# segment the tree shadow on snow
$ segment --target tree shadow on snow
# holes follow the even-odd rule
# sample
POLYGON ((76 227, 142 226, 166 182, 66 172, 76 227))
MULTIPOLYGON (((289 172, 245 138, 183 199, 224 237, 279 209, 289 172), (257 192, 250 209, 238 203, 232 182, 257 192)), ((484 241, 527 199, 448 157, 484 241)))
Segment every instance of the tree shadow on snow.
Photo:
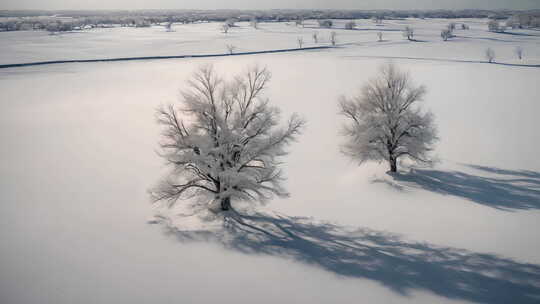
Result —
POLYGON ((540 209, 540 173, 532 171, 508 170, 472 165, 466 165, 469 167, 486 172, 491 174, 491 177, 480 176, 458 171, 444 171, 425 169, 417 169, 405 174, 393 174, 394 180, 399 182, 430 191, 446 195, 451 195, 459 197, 487 206, 502 210, 510 211, 519 210, 540 209))
POLYGON ((420 290, 431 292, 447 298, 484 303, 537 303, 540 299, 540 265, 521 263, 494 255, 470 252, 466 250, 405 241, 399 236, 388 233, 366 229, 354 229, 333 224, 317 222, 309 218, 257 213, 253 215, 240 215, 232 213, 225 218, 223 230, 215 231, 185 231, 169 226, 167 231, 182 241, 198 241, 211 239, 219 242, 227 248, 249 254, 262 254, 286 258, 320 268, 340 276, 373 280, 402 295, 408 295, 411 291, 420 290))

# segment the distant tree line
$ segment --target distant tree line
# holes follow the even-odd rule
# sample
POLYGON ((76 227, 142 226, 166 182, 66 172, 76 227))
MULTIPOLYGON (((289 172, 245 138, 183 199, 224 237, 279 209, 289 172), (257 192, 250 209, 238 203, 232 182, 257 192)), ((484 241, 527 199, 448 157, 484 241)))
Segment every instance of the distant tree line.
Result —
MULTIPOLYGON (((395 19, 412 17, 417 18, 489 18, 495 20, 506 20, 506 27, 517 28, 540 27, 540 10, 522 11, 516 11, 504 10, 500 11, 480 10, 431 10, 427 11, 417 10, 405 10, 401 11, 387 10, 287 10, 139 10, 131 11, 123 10, 101 11, 51 11, 29 10, 14 11, 6 10, 0 11, 0 31, 35 30, 42 30, 52 27, 67 31, 77 29, 118 26, 131 27, 145 27, 153 25, 166 25, 172 23, 216 22, 225 22, 233 19, 238 22, 270 22, 295 22, 301 25, 305 19, 318 19, 323 27, 332 27, 331 19, 371 19, 376 22, 380 22, 385 19, 395 19)), ((348 28, 354 28, 354 24, 350 23, 348 28)))

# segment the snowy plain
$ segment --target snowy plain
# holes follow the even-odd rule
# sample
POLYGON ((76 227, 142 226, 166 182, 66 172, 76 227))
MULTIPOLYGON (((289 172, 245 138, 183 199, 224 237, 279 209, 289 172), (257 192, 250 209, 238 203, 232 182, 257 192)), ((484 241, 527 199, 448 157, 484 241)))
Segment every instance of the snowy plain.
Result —
POLYGON ((139 29, 113 28, 57 35, 40 32, 0 32, 0 64, 46 60, 226 53, 225 43, 237 45, 238 52, 298 47, 295 40, 301 35, 308 46, 314 46, 310 35, 316 30, 323 41, 316 45, 327 45, 330 31, 337 31, 338 48, 290 53, 105 63, 79 63, 0 69, 0 181, 0 240, 0 303, 203 303, 218 301, 225 303, 477 303, 534 303, 540 300, 540 145, 538 130, 540 67, 488 64, 482 54, 488 46, 495 50, 497 63, 540 65, 540 31, 515 29, 506 33, 489 33, 485 20, 464 20, 472 29, 456 31, 457 37, 444 43, 439 36, 448 19, 386 21, 381 27, 367 20, 358 20, 358 30, 316 29, 311 21, 302 29, 283 23, 261 23, 258 31, 242 23, 227 34, 220 33, 218 23, 179 25, 170 33, 159 27, 139 29), (160 133, 153 116, 158 105, 178 102, 179 91, 196 67, 211 62, 222 75, 230 76, 253 64, 266 65, 274 76, 265 95, 287 115, 296 111, 307 120, 307 128, 283 162, 291 198, 274 200, 260 210, 281 215, 281 224, 303 238, 285 242, 239 239, 225 247, 218 242, 187 242, 146 221, 155 213, 146 191, 159 179, 164 165, 155 152, 160 133), (388 60, 409 71, 417 84, 426 84, 428 91, 423 105, 435 113, 440 139, 435 152, 440 161, 432 168, 406 168, 399 177, 388 176, 386 164, 371 163, 359 166, 339 153, 341 119, 336 102, 340 94, 351 95, 388 60), (416 29, 416 41, 406 41, 399 30, 408 23, 416 29), (524 49, 524 60, 517 60, 512 50, 519 45, 524 49), (383 42, 377 42, 376 31, 383 31, 383 42))

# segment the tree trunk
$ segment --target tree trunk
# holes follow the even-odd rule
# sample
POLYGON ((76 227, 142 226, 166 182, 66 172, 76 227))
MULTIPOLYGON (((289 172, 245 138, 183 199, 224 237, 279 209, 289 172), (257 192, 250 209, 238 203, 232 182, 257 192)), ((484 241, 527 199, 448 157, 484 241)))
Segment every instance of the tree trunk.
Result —
POLYGON ((230 197, 226 197, 221 200, 221 209, 222 211, 226 211, 230 210, 231 206, 231 204, 230 197))
POLYGON ((390 167, 390 171, 393 172, 397 172, 397 160, 393 157, 391 156, 389 159, 390 167))

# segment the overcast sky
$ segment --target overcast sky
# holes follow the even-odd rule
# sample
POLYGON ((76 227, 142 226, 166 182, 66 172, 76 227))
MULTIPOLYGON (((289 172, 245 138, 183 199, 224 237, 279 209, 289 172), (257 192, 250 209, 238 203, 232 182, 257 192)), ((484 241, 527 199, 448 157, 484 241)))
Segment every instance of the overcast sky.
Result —
POLYGON ((321 9, 436 9, 440 8, 445 9, 479 8, 496 9, 525 9, 540 8, 540 0, 226 0, 105 0, 0 0, 0 9, 148 9, 152 8, 159 9, 222 9, 226 8, 237 9, 261 9, 284 8, 299 8, 304 9, 308 8, 321 9))

